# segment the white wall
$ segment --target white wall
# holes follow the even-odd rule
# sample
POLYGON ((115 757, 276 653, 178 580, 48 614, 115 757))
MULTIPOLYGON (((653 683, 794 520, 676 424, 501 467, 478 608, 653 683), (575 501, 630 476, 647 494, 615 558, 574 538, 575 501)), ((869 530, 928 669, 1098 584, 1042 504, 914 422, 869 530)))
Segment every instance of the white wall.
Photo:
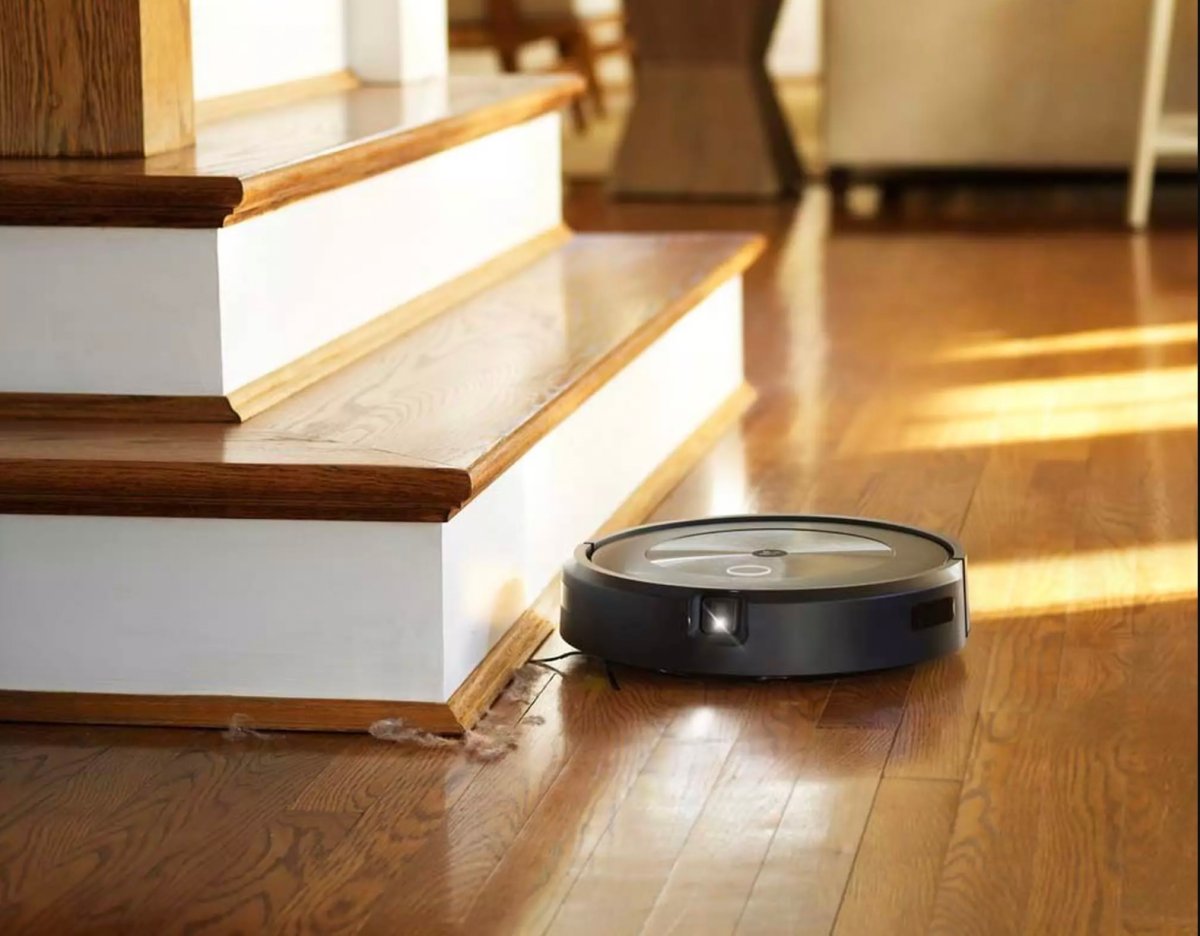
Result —
POLYGON ((195 0, 191 5, 193 52, 193 89, 198 101, 349 70, 372 82, 415 80, 445 74, 447 49, 445 0, 195 0))
POLYGON ((194 95, 199 101, 252 89, 342 71, 349 67, 344 0, 196 0, 191 4, 192 20, 194 95))

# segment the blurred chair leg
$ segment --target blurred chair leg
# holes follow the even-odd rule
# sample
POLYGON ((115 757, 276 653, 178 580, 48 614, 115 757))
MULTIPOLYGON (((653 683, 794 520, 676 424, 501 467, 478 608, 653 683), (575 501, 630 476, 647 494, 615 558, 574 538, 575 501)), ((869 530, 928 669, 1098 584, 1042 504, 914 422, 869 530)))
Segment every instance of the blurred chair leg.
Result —
POLYGON ((516 47, 501 43, 497 43, 496 50, 502 71, 513 75, 519 71, 519 62, 518 51, 516 47))
POLYGON ((608 115, 604 91, 598 72, 596 47, 586 25, 581 23, 579 35, 576 40, 576 57, 587 84, 588 95, 592 101, 597 116, 602 119, 608 115))
POLYGON ((577 96, 571 100, 571 109, 572 121, 575 128, 579 133, 585 133, 588 128, 588 118, 581 98, 577 96))
MULTIPOLYGON (((572 37, 561 36, 555 40, 561 62, 566 67, 573 71, 583 74, 582 66, 576 50, 577 44, 572 37)), ((573 124, 576 130, 581 133, 586 132, 588 125, 588 119, 582 97, 577 96, 572 99, 570 106, 573 124)))
POLYGON ((1143 230, 1148 224, 1157 154, 1157 140, 1164 99, 1164 94, 1176 0, 1154 0, 1151 16, 1137 146, 1132 168, 1127 213, 1128 224, 1135 230, 1143 230))

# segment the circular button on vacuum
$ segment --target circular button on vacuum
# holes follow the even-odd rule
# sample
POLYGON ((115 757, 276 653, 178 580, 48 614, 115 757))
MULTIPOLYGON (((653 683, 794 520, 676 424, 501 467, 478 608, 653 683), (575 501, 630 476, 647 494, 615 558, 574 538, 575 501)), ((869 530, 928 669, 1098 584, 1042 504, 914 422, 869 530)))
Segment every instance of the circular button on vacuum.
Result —
POLYGON ((914 528, 887 522, 828 516, 742 516, 658 524, 628 530, 580 547, 564 569, 561 632, 565 640, 579 650, 617 662, 673 672, 768 677, 840 674, 904 665, 960 649, 968 635, 964 554, 952 540, 914 528))
POLYGON ((737 577, 757 577, 771 574, 773 570, 770 567, 756 564, 741 564, 726 568, 726 574, 737 577))

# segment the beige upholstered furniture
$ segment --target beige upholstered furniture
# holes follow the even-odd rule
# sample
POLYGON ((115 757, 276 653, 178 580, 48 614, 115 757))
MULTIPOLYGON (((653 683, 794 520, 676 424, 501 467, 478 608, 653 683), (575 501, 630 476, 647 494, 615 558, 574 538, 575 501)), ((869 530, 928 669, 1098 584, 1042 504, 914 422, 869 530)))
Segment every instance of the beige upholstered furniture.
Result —
MULTIPOLYGON (((829 164, 853 169, 942 168, 1128 169, 1135 148, 1150 20, 1150 0, 1109 3, 1068 3, 1037 0, 838 0, 825 5, 826 142, 829 164)), ((1196 110, 1196 3, 1178 4, 1164 105, 1170 112, 1196 110)))

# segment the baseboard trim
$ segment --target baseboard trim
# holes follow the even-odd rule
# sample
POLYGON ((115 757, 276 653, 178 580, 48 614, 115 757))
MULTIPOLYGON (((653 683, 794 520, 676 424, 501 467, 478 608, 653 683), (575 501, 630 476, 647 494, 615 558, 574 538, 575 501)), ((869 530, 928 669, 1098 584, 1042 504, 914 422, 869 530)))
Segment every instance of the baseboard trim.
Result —
MULTIPOLYGON (((446 702, 279 698, 193 695, 160 695, 0 690, 0 722, 67 723, 215 728, 226 728, 235 722, 256 729, 340 732, 362 732, 377 719, 394 717, 422 730, 452 736, 472 727, 488 709, 510 681, 557 626, 559 583, 557 575, 488 653, 446 702)), ((744 383, 647 477, 600 528, 601 534, 639 522, 678 484, 699 459, 754 401, 755 392, 744 383)))
POLYGON ((363 84, 351 70, 342 70, 196 101, 195 118, 197 124, 210 123, 304 100, 311 97, 351 90, 363 84))
POLYGON ((239 423, 239 416, 226 396, 176 396, 0 392, 0 419, 120 421, 187 423, 239 423))
POLYGON ((0 691, 0 722, 66 723, 214 728, 227 728, 236 723, 246 727, 301 731, 360 732, 380 718, 398 717, 431 732, 453 734, 462 730, 446 703, 189 695, 160 695, 17 691, 0 691))
POLYGON ((560 592, 557 578, 540 594, 534 604, 516 621, 448 700, 447 707, 463 730, 471 728, 491 706, 511 680, 516 671, 525 665, 539 647, 557 626, 557 608, 560 592))

